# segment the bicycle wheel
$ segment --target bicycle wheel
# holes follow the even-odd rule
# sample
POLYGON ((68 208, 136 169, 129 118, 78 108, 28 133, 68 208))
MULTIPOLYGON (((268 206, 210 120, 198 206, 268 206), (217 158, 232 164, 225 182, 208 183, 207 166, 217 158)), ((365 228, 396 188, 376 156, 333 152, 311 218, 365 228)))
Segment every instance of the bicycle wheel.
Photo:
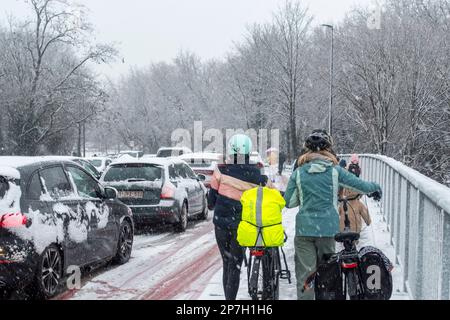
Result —
POLYGON ((253 264, 248 266, 251 268, 249 274, 250 275, 249 282, 249 294, 253 301, 254 300, 261 300, 262 292, 262 274, 260 274, 260 270, 262 257, 254 257, 253 264))
POLYGON ((279 300, 279 276, 281 267, 281 263, 278 248, 273 248, 268 250, 262 261, 263 267, 263 288, 262 300, 279 300))
POLYGON ((361 298, 361 291, 360 289, 359 278, 355 270, 349 270, 346 275, 348 290, 348 295, 351 301, 352 300, 360 300, 361 298))

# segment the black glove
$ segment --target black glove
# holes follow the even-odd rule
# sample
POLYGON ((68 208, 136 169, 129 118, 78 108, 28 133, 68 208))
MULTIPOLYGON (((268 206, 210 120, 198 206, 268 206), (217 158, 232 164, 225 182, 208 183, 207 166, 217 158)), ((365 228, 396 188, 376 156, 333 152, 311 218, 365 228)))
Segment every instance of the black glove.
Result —
POLYGON ((382 191, 380 190, 378 191, 377 191, 368 195, 368 197, 372 198, 376 201, 380 201, 382 198, 382 191))

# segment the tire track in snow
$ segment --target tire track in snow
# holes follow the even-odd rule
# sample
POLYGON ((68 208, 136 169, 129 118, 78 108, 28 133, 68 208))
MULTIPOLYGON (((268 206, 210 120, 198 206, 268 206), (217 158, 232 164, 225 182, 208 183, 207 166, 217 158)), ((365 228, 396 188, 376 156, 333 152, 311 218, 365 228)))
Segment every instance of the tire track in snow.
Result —
POLYGON ((139 295, 139 291, 131 289, 125 287, 127 284, 137 280, 147 274, 150 276, 158 271, 163 270, 170 262, 171 258, 175 257, 178 252, 198 239, 208 234, 213 232, 213 225, 211 220, 198 226, 198 228, 188 229, 187 233, 176 235, 170 234, 158 239, 146 241, 138 246, 136 252, 145 249, 150 246, 156 247, 173 243, 164 253, 146 257, 141 263, 149 266, 144 268, 128 269, 129 274, 121 279, 119 284, 115 284, 102 280, 96 280, 96 276, 100 277, 109 273, 113 273, 115 269, 126 268, 127 264, 109 269, 105 271, 101 270, 99 272, 88 275, 82 281, 82 288, 79 290, 69 290, 57 296, 54 300, 67 300, 75 298, 78 293, 82 293, 83 290, 87 285, 98 284, 102 286, 95 289, 95 294, 101 295, 105 299, 112 297, 121 293, 133 293, 139 295), (163 240, 167 240, 162 243, 158 241, 163 240))
POLYGON ((208 284, 210 280, 221 267, 221 257, 216 244, 213 244, 207 251, 202 254, 197 256, 194 260, 185 265, 181 265, 173 272, 158 283, 146 294, 139 299, 143 300, 168 300, 173 299, 177 296, 182 296, 186 299, 197 299, 208 284))

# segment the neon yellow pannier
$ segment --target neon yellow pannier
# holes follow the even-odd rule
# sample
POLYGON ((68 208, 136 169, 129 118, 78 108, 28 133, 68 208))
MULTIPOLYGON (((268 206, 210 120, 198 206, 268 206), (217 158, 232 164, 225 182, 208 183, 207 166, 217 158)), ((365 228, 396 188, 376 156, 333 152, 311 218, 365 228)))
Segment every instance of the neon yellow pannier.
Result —
POLYGON ((278 190, 268 188, 258 187, 244 192, 241 199, 242 209, 242 220, 238 228, 237 237, 239 244, 243 247, 279 247, 284 245, 284 230, 282 224, 282 211, 286 204, 284 199, 278 190))

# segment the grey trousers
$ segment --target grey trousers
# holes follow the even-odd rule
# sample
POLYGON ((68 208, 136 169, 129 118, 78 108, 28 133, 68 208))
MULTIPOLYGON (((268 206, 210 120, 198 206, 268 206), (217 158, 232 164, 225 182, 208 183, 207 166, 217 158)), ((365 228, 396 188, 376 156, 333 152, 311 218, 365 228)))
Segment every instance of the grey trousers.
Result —
POLYGON ((315 272, 319 264, 322 263, 322 258, 324 254, 335 254, 336 246, 334 238, 303 237, 296 237, 294 241, 295 249, 295 263, 297 286, 297 294, 298 300, 314 300, 314 290, 304 291, 304 284, 308 277, 314 272, 315 272))

